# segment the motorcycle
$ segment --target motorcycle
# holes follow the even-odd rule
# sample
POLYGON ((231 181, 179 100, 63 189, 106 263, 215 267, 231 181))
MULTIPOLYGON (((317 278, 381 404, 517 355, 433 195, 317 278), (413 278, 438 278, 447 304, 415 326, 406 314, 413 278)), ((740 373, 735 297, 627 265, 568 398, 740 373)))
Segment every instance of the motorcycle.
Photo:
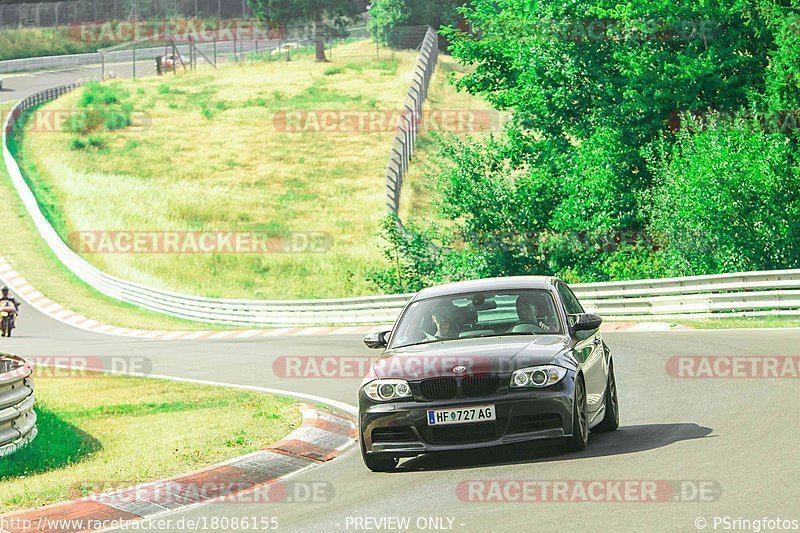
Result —
POLYGON ((8 300, 0 301, 0 331, 3 337, 11 337, 15 324, 15 320, 17 313, 17 309, 13 302, 8 300))

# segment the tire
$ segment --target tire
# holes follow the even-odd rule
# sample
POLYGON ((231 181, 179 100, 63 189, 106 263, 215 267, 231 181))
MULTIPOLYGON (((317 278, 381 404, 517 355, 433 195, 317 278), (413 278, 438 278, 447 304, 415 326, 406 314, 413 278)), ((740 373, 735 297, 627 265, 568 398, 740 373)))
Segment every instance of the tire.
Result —
POLYGON ((588 444, 588 423, 589 425, 587 399, 583 379, 579 377, 575 383, 575 395, 573 409, 573 433, 568 439, 568 448, 573 451, 580 451, 585 449, 588 444))
POLYGON ((619 426, 619 408, 618 395, 615 377, 613 369, 613 364, 609 368, 609 377, 604 400, 606 409, 603 420, 592 430, 594 432, 608 432, 616 430, 619 426))
POLYGON ((395 457, 383 457, 367 454, 364 443, 363 436, 360 440, 361 452, 363 461, 367 468, 373 472, 390 472, 394 470, 399 463, 399 459, 395 457))

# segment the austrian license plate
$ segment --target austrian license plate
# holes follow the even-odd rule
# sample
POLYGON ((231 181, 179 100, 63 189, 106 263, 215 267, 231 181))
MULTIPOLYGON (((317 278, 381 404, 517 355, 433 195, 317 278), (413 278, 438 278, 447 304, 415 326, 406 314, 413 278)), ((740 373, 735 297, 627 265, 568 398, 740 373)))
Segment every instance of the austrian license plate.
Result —
POLYGON ((427 410, 429 426, 487 422, 496 420, 496 413, 494 404, 485 406, 480 406, 464 408, 456 408, 433 410, 427 410))

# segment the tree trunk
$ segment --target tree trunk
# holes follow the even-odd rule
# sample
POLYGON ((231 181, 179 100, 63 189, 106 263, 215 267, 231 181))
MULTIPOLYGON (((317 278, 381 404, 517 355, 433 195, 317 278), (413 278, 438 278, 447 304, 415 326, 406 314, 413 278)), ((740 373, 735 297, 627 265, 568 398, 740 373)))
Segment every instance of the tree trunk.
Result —
POLYGON ((314 24, 316 47, 316 60, 319 62, 327 62, 328 60, 326 56, 325 28, 321 17, 316 20, 314 24))

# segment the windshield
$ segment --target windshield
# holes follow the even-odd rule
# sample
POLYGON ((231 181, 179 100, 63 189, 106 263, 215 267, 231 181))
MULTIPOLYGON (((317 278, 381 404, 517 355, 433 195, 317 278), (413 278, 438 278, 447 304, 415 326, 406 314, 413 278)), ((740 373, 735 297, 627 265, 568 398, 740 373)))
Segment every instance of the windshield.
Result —
POLYGON ((411 345, 468 338, 514 335, 561 334, 561 325, 553 298, 549 291, 540 289, 497 291, 481 292, 426 299, 415 302, 409 306, 397 326, 390 348, 397 348, 411 345))

